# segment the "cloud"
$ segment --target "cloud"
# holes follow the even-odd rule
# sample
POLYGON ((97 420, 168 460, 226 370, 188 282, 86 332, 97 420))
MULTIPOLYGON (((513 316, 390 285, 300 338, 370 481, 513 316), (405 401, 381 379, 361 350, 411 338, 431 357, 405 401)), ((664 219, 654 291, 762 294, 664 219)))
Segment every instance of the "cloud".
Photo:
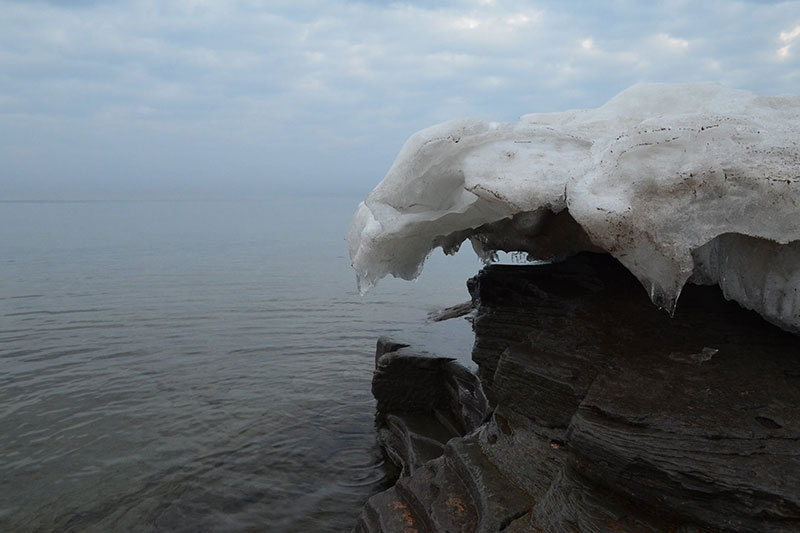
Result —
POLYGON ((367 188, 377 182, 405 138, 415 130, 438 121, 461 116, 513 121, 522 113, 599 105, 618 91, 637 81, 717 80, 732 86, 773 93, 797 90, 797 74, 790 61, 800 28, 785 23, 796 18, 798 2, 688 2, 640 3, 626 0, 577 8, 559 1, 451 0, 437 3, 328 0, 118 0, 111 2, 0 2, 0 147, 4 156, 4 183, 71 184, 138 180, 144 171, 188 184, 205 180, 222 188, 232 177, 256 189, 295 183, 298 175, 308 176, 314 186, 367 188))
POLYGON ((779 40, 783 45, 778 49, 777 54, 780 59, 784 60, 790 57, 793 44, 800 36, 800 23, 792 29, 788 31, 782 31, 779 35, 779 40))
POLYGON ((800 37, 800 24, 799 24, 791 30, 787 32, 781 32, 779 36, 780 40, 786 43, 789 43, 793 41, 798 37, 800 37))
POLYGON ((666 33, 660 33, 655 35, 653 39, 657 47, 667 51, 681 53, 687 51, 690 45, 689 41, 684 39, 673 37, 666 33))

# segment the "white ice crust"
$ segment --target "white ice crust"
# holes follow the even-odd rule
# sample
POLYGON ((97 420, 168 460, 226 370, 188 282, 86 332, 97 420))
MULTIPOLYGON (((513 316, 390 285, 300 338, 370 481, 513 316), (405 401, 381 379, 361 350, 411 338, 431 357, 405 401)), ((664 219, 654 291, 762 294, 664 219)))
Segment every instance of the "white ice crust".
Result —
POLYGON ((685 282, 719 284, 725 295, 787 330, 800 331, 800 96, 765 96, 711 84, 647 84, 627 89, 599 108, 523 116, 519 123, 492 123, 471 119, 451 121, 415 133, 405 144, 385 178, 357 209, 347 236, 360 288, 364 291, 386 275, 415 279, 429 253, 437 246, 452 254, 467 237, 480 257, 487 258, 496 250, 523 251, 537 259, 557 259, 582 250, 606 251, 615 257, 639 279, 655 304, 672 312, 685 282))

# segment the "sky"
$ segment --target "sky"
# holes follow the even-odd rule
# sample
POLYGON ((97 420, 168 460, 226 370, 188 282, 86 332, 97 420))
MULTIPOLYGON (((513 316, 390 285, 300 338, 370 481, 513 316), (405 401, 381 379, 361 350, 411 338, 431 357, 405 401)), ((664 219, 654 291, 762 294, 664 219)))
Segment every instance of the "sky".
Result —
POLYGON ((0 200, 40 199, 205 198, 249 198, 277 194, 364 195, 382 179, 405 140, 418 129, 453 118, 475 117, 493 121, 516 121, 521 114, 598 106, 633 83, 707 81, 769 94, 800 93, 800 1, 667 0, 662 2, 610 0, 602 2, 471 0, 408 2, 325 0, 0 0, 0 200))

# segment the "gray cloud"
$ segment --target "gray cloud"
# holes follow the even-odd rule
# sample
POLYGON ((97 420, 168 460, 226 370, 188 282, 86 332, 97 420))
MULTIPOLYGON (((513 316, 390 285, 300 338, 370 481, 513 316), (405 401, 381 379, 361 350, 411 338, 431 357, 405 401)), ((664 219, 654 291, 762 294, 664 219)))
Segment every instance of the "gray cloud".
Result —
POLYGON ((768 93, 797 92, 800 41, 781 39, 800 25, 800 2, 670 1, 651 4, 620 0, 604 3, 525 2, 493 0, 426 3, 320 1, 124 0, 113 2, 0 2, 0 155, 5 163, 0 182, 0 196, 78 195, 93 191, 171 191, 250 194, 300 186, 325 192, 338 189, 365 191, 381 178, 404 139, 418 128, 453 117, 474 116, 495 120, 514 120, 523 113, 597 105, 634 82, 711 80, 768 93))

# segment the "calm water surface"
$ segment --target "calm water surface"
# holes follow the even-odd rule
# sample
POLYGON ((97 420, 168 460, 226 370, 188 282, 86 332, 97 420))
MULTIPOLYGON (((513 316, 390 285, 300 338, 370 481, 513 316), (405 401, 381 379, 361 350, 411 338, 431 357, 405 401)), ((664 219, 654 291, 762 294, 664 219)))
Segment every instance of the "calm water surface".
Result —
POLYGON ((415 329, 431 310, 466 300, 465 281, 479 266, 467 253, 448 259, 435 254, 418 284, 388 280, 363 298, 358 296, 343 236, 358 199, 320 198, 238 202, 0 203, 0 531, 62 530, 73 531, 345 531, 351 528, 365 499, 383 486, 385 473, 373 428, 374 405, 370 385, 376 336, 415 329))

